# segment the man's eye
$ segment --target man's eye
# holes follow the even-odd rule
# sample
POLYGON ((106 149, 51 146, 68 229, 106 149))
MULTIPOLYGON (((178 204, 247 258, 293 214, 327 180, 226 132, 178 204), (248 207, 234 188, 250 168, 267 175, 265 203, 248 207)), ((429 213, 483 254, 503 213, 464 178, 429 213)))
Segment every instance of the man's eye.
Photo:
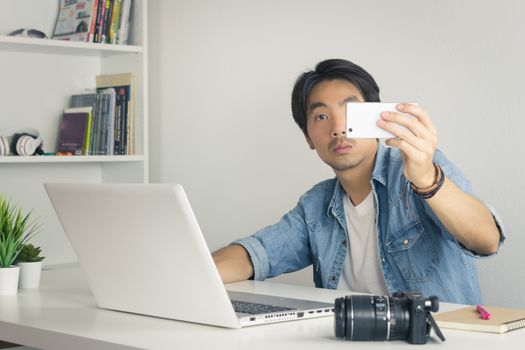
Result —
POLYGON ((316 118, 316 120, 324 120, 328 118, 328 116, 324 114, 320 114, 322 115, 318 115, 316 118))

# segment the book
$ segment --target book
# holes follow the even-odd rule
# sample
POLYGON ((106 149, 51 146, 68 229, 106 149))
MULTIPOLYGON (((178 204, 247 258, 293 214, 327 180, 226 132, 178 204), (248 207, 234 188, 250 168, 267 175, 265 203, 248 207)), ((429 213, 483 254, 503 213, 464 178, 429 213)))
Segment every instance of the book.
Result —
POLYGON ((116 93, 114 129, 114 154, 121 155, 129 155, 134 154, 135 113, 134 112, 135 86, 134 77, 131 73, 124 73, 120 74, 106 75, 97 76, 96 81, 97 91, 100 92, 105 89, 110 88, 114 89, 116 93))
POLYGON ((119 19, 119 23, 117 33, 117 37, 116 42, 117 44, 126 45, 128 44, 130 21, 132 2, 132 0, 122 0, 121 9, 121 14, 119 19))
POLYGON ((77 41, 88 41, 90 37, 90 32, 92 24, 93 18, 96 14, 94 11, 93 0, 61 0, 59 11, 53 34, 53 39, 77 41))
POLYGON ((96 17, 95 21, 95 25, 92 42, 96 43, 100 42, 101 24, 102 24, 103 12, 105 8, 105 0, 99 0, 97 7, 96 17))
POLYGON ((116 37, 118 29, 119 21, 121 13, 121 4, 122 0, 115 0, 113 6, 113 8, 111 22, 109 30, 109 43, 114 44, 116 44, 116 37))
POLYGON ((98 154, 103 155, 114 155, 114 128, 116 109, 116 91, 112 88, 106 88, 108 89, 103 89, 99 92, 104 102, 104 107, 101 116, 100 142, 100 146, 98 154))
POLYGON ((99 0, 93 0, 92 9, 92 13, 90 27, 88 36, 87 41, 90 42, 94 42, 95 32, 98 10, 99 0))
POLYGON ((484 307, 491 314, 491 318, 487 320, 482 319, 475 306, 470 306, 461 309, 435 314, 434 318, 440 327, 447 328, 482 332, 503 333, 525 327, 525 309, 518 309, 494 307, 484 307))
POLYGON ((130 154, 130 138, 131 134, 130 130, 130 120, 128 112, 130 96, 130 85, 120 86, 116 88, 117 92, 118 100, 118 109, 120 117, 120 128, 122 129, 122 133, 120 135, 121 154, 130 154))
POLYGON ((103 43, 108 43, 109 41, 108 36, 109 38, 109 32, 110 24, 112 16, 113 6, 114 0, 105 0, 106 2, 105 9, 102 32, 101 41, 103 43))
POLYGON ((80 108, 69 108, 64 110, 59 128, 57 147, 57 155, 86 155, 88 151, 89 145, 92 107, 82 107, 80 108))

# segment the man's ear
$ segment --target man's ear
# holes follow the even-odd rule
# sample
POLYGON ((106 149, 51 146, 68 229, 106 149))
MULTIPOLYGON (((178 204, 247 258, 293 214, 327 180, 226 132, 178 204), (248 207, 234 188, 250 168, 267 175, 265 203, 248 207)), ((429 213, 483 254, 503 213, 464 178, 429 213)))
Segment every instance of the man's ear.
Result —
POLYGON ((314 150, 315 149, 315 145, 314 147, 313 143, 308 135, 305 132, 305 138, 311 150, 314 150))

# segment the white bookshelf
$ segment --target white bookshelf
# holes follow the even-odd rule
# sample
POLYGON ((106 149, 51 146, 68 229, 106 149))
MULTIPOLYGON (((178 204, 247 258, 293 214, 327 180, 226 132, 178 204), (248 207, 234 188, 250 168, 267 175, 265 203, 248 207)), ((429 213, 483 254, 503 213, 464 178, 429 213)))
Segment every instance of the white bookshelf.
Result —
POLYGON ((0 51, 32 52, 36 53, 41 52, 53 54, 68 55, 91 56, 100 56, 119 55, 133 53, 139 54, 143 52, 142 46, 132 45, 118 45, 95 43, 91 43, 64 41, 49 39, 39 39, 23 37, 13 37, 0 35, 0 51))
POLYGON ((35 244, 42 246, 45 264, 56 264, 77 261, 43 188, 45 182, 114 183, 148 183, 148 91, 147 25, 147 0, 134 0, 131 23, 130 45, 118 45, 62 41, 49 39, 39 39, 1 35, 18 28, 44 28, 47 35, 51 37, 59 2, 50 0, 22 2, 9 1, 0 3, 0 85, 0 131, 29 128, 38 130, 44 141, 44 152, 55 152, 60 117, 71 95, 95 88, 96 75, 130 72, 134 73, 136 86, 135 99, 135 154, 112 156, 34 156, 28 157, 10 156, 0 157, 0 192, 8 196, 25 211, 33 210, 34 215, 39 218, 43 229, 34 239, 35 244), (40 26, 27 25, 28 21, 40 26), (9 28, 1 27, 9 22, 9 28))
POLYGON ((33 163, 59 163, 92 162, 96 163, 103 162, 144 162, 144 156, 140 155, 113 155, 109 156, 42 156, 20 157, 16 156, 0 157, 0 164, 33 163))

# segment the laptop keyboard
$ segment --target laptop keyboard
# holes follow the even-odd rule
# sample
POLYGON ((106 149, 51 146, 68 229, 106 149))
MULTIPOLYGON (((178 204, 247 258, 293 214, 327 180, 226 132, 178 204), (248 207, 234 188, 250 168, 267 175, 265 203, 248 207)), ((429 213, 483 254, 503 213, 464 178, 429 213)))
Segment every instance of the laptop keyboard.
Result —
POLYGON ((236 312, 248 314, 261 314, 277 312, 291 310, 295 310, 292 308, 262 304, 246 302, 231 300, 232 304, 235 311, 236 312))

